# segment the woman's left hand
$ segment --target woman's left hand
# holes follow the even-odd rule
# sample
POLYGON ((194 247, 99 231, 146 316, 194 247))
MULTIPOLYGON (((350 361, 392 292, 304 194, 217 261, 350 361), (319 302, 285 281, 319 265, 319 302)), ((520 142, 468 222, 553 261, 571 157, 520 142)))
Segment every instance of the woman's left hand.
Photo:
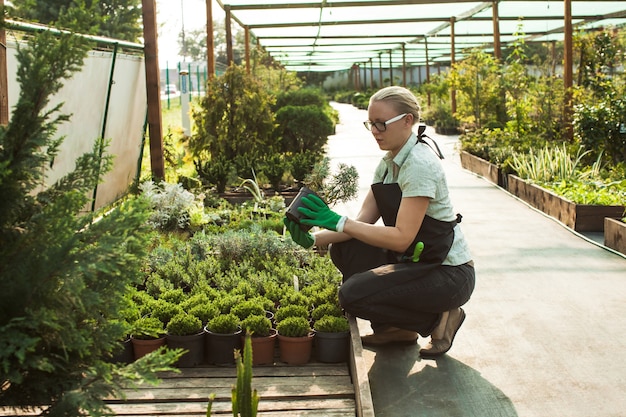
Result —
POLYGON ((302 198, 302 202, 305 207, 298 208, 299 212, 307 217, 301 220, 302 224, 321 227, 330 230, 342 232, 347 217, 339 215, 330 209, 324 201, 315 195, 310 195, 302 198))

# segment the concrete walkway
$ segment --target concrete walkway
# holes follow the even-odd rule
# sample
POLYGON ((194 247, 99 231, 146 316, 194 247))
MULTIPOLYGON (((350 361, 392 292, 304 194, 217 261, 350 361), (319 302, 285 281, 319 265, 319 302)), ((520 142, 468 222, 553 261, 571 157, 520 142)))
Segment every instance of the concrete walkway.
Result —
MULTIPOLYGON (((477 284, 473 297, 465 307, 467 317, 449 353, 438 360, 421 360, 418 353, 419 345, 425 345, 426 340, 419 338, 418 346, 366 349, 365 355, 376 416, 479 417, 503 416, 540 417, 626 417, 626 257, 617 254, 578 234, 532 208, 500 188, 461 168, 456 145, 456 137, 436 135, 429 127, 426 133, 436 140, 447 158, 443 161, 455 209, 463 215, 462 228, 470 244, 476 265, 477 284)), ((340 113, 340 125, 329 141, 328 154, 334 164, 341 162, 353 165, 360 171, 361 197, 367 191, 376 165, 383 154, 362 124, 368 114, 349 105, 332 103, 340 113)), ((355 217, 361 204, 360 199, 334 207, 340 213, 355 217)), ((370 331, 367 321, 358 320, 362 334, 370 331)))

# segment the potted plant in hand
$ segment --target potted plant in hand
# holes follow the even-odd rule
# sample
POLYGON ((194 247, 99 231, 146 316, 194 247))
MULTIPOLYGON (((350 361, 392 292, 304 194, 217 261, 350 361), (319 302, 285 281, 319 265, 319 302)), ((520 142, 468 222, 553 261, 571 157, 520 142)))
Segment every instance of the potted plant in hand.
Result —
POLYGON ((181 312, 172 317, 166 327, 166 337, 168 348, 179 348, 187 351, 177 362, 177 367, 191 367, 199 365, 203 362, 204 356, 204 343, 205 337, 201 320, 195 316, 185 312, 181 312))
POLYGON ((145 316, 138 319, 133 323, 131 337, 135 360, 140 358, 166 344, 164 324, 156 317, 145 316))
POLYGON ((274 364, 275 343, 277 333, 276 329, 272 328, 271 320, 265 316, 261 315, 251 315, 241 321, 241 327, 244 332, 251 335, 253 358, 253 365, 274 364))
POLYGON ((326 315, 314 322, 315 338, 315 350, 317 359, 321 362, 335 363, 347 361, 349 349, 349 338, 350 336, 348 320, 342 316, 326 315))
POLYGON ((303 317, 291 316, 293 317, 287 317, 277 323, 278 339, 280 354, 280 360, 291 365, 300 365, 309 362, 311 356, 313 340, 314 335, 310 327, 309 321, 303 317))
POLYGON ((235 362, 234 355, 234 351, 241 348, 241 334, 240 321, 238 317, 231 313, 218 315, 209 321, 205 327, 205 354, 208 363, 217 364, 232 364, 235 362))

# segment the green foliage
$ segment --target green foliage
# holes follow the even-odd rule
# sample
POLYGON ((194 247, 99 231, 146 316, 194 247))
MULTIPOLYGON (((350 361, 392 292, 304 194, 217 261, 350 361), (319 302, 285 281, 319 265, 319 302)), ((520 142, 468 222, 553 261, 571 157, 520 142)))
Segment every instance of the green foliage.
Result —
POLYGON ((141 194, 149 201, 153 211, 148 221, 149 225, 156 229, 165 230, 169 230, 188 229, 191 223, 191 214, 196 210, 202 210, 202 206, 199 203, 194 194, 186 190, 179 184, 172 184, 162 181, 158 185, 151 181, 146 181, 140 185, 141 194))
POLYGON ((292 305, 296 305, 304 307, 308 309, 311 307, 311 301, 306 295, 301 292, 290 290, 281 298, 280 303, 281 307, 289 306, 292 305))
POLYGON ((215 317, 208 322, 206 326, 207 330, 208 330, 214 333, 225 334, 231 334, 235 333, 239 331, 240 321, 238 317, 231 313, 226 314, 221 314, 215 317))
POLYGON ((274 127, 274 116, 271 110, 273 99, 264 86, 255 78, 247 74, 244 68, 231 65, 223 75, 214 78, 207 83, 206 95, 200 100, 199 107, 192 110, 192 114, 197 132, 191 136, 188 143, 189 149, 194 159, 198 160, 206 159, 206 155, 213 157, 221 156, 234 162, 238 155, 257 155, 261 157, 272 152, 273 148, 272 134, 274 127))
POLYGON ((281 146, 281 150, 285 152, 297 153, 301 153, 307 150, 317 153, 318 155, 322 155, 329 136, 334 133, 334 124, 332 120, 320 107, 312 105, 300 106, 289 105, 282 107, 276 111, 276 121, 278 125, 275 132, 276 137, 280 139, 281 146))
POLYGON ((304 180, 304 184, 319 194, 330 207, 338 203, 350 201, 356 197, 358 193, 358 172, 354 166, 349 165, 342 163, 338 163, 337 172, 331 175, 330 170, 330 158, 324 157, 315 164, 312 170, 304 180))
POLYGON ((155 317, 145 316, 138 319, 132 324, 131 329, 131 334, 133 338, 140 339, 154 339, 162 337, 165 335, 165 330, 163 322, 155 317))
POLYGON ((77 30, 83 33, 95 34, 112 38, 136 42, 140 39, 143 33, 141 25, 141 0, 106 0, 100 1, 72 0, 48 0, 44 2, 35 0, 22 0, 14 3, 14 15, 27 20, 48 24, 56 23, 63 28, 77 30))
POLYGON ((265 314, 265 310, 262 304, 257 300, 253 299, 249 299, 237 304, 232 307, 231 312, 242 320, 250 316, 257 315, 261 315, 261 316, 265 314))
POLYGON ((323 316, 331 316, 342 317, 343 313, 341 309, 338 305, 331 303, 325 303, 319 305, 312 310, 311 316, 314 321, 320 320, 323 316))
POLYGON ((281 153, 275 153, 266 156, 262 164, 262 170, 263 174, 267 177, 273 189, 276 191, 280 190, 282 180, 287 170, 285 158, 285 155, 281 153))
POLYGON ((191 307, 188 312, 193 315, 199 318, 203 324, 205 324, 220 313, 218 308, 212 304, 201 304, 191 307))
POLYGON ((237 385, 232 390, 232 396, 231 400, 233 413, 233 417, 255 417, 257 413, 259 398, 256 389, 252 390, 251 386, 252 376, 252 345, 250 336, 246 335, 244 342, 244 346, 243 359, 240 351, 236 351, 235 356, 237 371, 237 385))
POLYGON ((342 316, 326 315, 317 320, 314 324, 314 330, 321 332, 335 333, 340 332, 345 332, 349 331, 349 324, 347 318, 342 316))
POLYGON ((309 312, 305 306, 299 305, 285 305, 278 308, 276 312, 275 317, 276 322, 281 322, 289 317, 301 317, 307 319, 309 318, 309 312))
POLYGON ((271 328, 272 324, 270 319, 263 315, 250 315, 241 321, 241 327, 246 333, 250 333, 253 337, 266 337, 270 335, 271 328))
POLYGON ((279 322, 278 321, 277 328, 278 334, 287 337, 303 337, 308 335, 311 330, 309 322, 306 318, 297 316, 293 316, 291 317, 287 317, 279 322))
POLYGON ((457 91, 457 118, 463 123, 480 128, 484 126, 493 127, 503 127, 506 122, 506 114, 501 81, 502 69, 500 64, 492 55, 480 50, 475 50, 466 59, 453 65, 448 77, 451 87, 457 91))
POLYGON ((174 304, 162 299, 160 299, 155 301, 152 305, 152 316, 158 318, 163 324, 167 325, 172 318, 173 317, 183 311, 182 309, 178 304, 174 304))
POLYGON ((202 182, 206 187, 215 186, 218 193, 223 193, 225 190, 227 185, 233 181, 236 177, 234 164, 230 158, 223 154, 212 155, 209 160, 203 160, 208 153, 206 152, 201 152, 200 156, 193 161, 198 175, 202 182))
POLYGON ((173 316, 166 326, 166 330, 168 334, 173 335, 177 335, 181 336, 186 335, 193 335, 197 334, 202 331, 202 321, 194 315, 185 312, 181 312, 173 316))
POLYGON ((152 371, 164 369, 176 360, 176 353, 150 358, 127 367, 107 362, 129 330, 123 319, 130 316, 129 299, 124 297, 130 285, 138 283, 147 248, 149 230, 146 226, 148 208, 145 200, 130 198, 105 213, 82 213, 97 184, 110 168, 112 157, 105 153, 106 141, 98 139, 92 151, 79 157, 74 170, 41 190, 50 169, 59 153, 63 138, 56 137, 58 125, 70 119, 60 112, 62 104, 55 104, 52 99, 62 86, 63 81, 80 69, 89 46, 83 40, 68 34, 56 35, 50 32, 38 32, 29 38, 26 46, 19 45, 17 55, 20 92, 9 125, 0 127, 0 311, 0 370, 3 382, 0 403, 7 406, 26 407, 38 404, 52 404, 43 412, 48 415, 103 415, 108 409, 103 399, 114 393, 118 396, 125 381, 155 380, 152 371))
POLYGON ((289 162, 291 174, 298 184, 298 186, 302 186, 306 177, 313 169, 317 161, 321 159, 320 155, 316 152, 309 150, 305 150, 305 151, 291 155, 289 162))
POLYGON ((568 150, 567 146, 563 145, 559 147, 545 147, 536 152, 531 149, 528 153, 514 153, 512 165, 521 178, 529 180, 553 191, 557 194, 578 204, 613 205, 623 205, 626 200, 626 182, 623 177, 616 180, 602 178, 601 160, 600 156, 592 166, 587 166, 582 163, 584 156, 590 151, 583 151, 582 147, 578 148, 575 154, 568 150))

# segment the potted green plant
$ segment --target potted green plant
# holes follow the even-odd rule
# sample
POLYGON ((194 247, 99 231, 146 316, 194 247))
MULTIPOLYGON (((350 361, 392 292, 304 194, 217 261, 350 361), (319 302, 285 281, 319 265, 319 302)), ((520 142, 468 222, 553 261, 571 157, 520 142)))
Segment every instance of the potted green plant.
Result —
POLYGON ((305 306, 299 305, 288 305, 278 308, 276 312, 274 317, 276 322, 278 323, 289 317, 301 317, 308 320, 309 316, 309 312, 305 306))
POLYGON ((215 364, 230 364, 234 363, 234 350, 241 348, 241 334, 240 321, 238 317, 231 313, 224 314, 222 313, 210 320, 205 327, 205 354, 207 362, 215 364))
POLYGON ((178 348, 188 351, 177 361, 177 367, 191 367, 199 365, 203 362, 204 356, 204 343, 205 339, 202 321, 194 315, 185 312, 181 312, 171 318, 166 327, 166 338, 168 347, 173 349, 178 348))
POLYGON ((274 362, 275 344, 277 333, 276 329, 272 329, 272 324, 270 319, 263 315, 251 315, 241 321, 241 327, 245 334, 251 336, 253 355, 253 365, 271 364, 274 362))
POLYGON ((259 300, 249 299, 233 306, 231 312, 237 316, 241 321, 248 317, 256 315, 264 316, 266 313, 263 303, 262 305, 259 300))
POLYGON ((131 338, 135 360, 140 358, 166 344, 164 323, 156 317, 144 316, 133 322, 131 329, 131 338))
POLYGON ((348 320, 342 316, 325 315, 314 323, 315 337, 314 341, 316 356, 320 362, 334 363, 347 361, 349 349, 350 328, 348 320))
POLYGON ((342 317, 343 313, 341 309, 338 305, 331 303, 323 303, 316 307, 312 311, 311 316, 314 322, 319 320, 325 316, 331 316, 342 317))
POLYGON ((312 351, 313 337, 314 335, 310 327, 309 321, 303 317, 287 317, 277 323, 278 339, 280 355, 280 360, 291 365, 300 365, 309 362, 312 351))

